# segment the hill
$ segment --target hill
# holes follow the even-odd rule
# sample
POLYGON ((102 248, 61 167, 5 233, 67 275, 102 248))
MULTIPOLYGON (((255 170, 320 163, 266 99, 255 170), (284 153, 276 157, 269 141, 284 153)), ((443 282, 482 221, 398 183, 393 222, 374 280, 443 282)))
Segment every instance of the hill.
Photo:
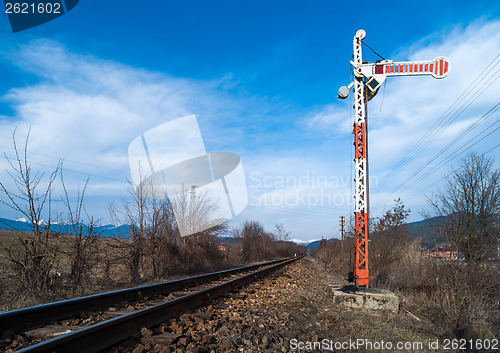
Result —
MULTIPOLYGON (((412 222, 407 224, 409 235, 414 238, 421 238, 421 242, 424 247, 432 247, 436 244, 437 236, 432 234, 432 223, 440 219, 438 217, 412 222)), ((128 225, 121 225, 117 227, 113 225, 110 224, 106 225, 96 226, 95 231, 103 237, 126 237, 128 225)), ((0 229, 20 231, 30 231, 32 226, 24 219, 12 220, 4 218, 0 218, 0 229)), ((52 231, 63 234, 73 234, 73 226, 70 224, 55 223, 51 225, 52 231)), ((290 242, 307 247, 310 251, 318 249, 321 240, 304 241, 296 239, 291 239, 290 242)), ((221 243, 222 242, 230 244, 237 242, 236 238, 225 236, 219 238, 221 243)), ((330 242, 340 240, 336 238, 326 239, 330 242)))

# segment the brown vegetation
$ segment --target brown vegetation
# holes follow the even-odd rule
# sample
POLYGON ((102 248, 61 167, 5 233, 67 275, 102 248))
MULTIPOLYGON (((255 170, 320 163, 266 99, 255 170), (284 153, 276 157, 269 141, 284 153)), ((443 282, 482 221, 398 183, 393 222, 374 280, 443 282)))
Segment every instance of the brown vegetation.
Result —
MULTIPOLYGON (((498 217, 500 210, 500 170, 493 168, 493 160, 471 153, 462 162, 459 167, 448 176, 444 191, 437 194, 429 201, 435 221, 429 230, 435 238, 435 245, 445 244, 458 252, 459 256, 440 258, 428 256, 429 249, 422 248, 418 239, 411 238, 407 233, 404 221, 409 213, 398 199, 396 206, 382 217, 371 222, 369 260, 371 286, 390 289, 402 297, 402 310, 410 311, 421 319, 433 324, 437 334, 445 338, 462 338, 469 339, 486 338, 493 339, 500 331, 500 267, 497 252, 499 237, 498 217)), ((353 250, 352 229, 342 248, 340 242, 322 242, 317 255, 338 272, 346 275, 354 265, 348 261, 353 250)))
MULTIPOLYGON (((9 258, 1 257, 0 265, 1 275, 0 296, 2 303, 1 310, 11 310, 16 308, 105 291, 178 278, 182 276, 198 274, 278 258, 292 256, 305 250, 290 243, 279 243, 274 241, 274 235, 265 232, 266 242, 259 242, 250 246, 251 252, 244 252, 243 238, 226 244, 224 251, 219 248, 220 241, 218 237, 222 232, 228 232, 225 224, 216 228, 185 237, 171 237, 164 234, 142 237, 140 242, 131 238, 102 238, 95 234, 90 238, 84 233, 73 235, 51 234, 48 240, 50 249, 57 246, 58 252, 53 260, 53 265, 49 274, 50 279, 45 289, 34 295, 26 289, 24 281, 19 281, 16 267, 9 258), (84 256, 86 265, 80 267, 78 272, 75 268, 75 245, 80 244, 90 244, 93 250, 84 256), (139 261, 132 262, 134 254, 140 254, 139 261), (80 272, 80 280, 74 275, 80 272)), ((22 232, 0 231, 0 241, 8 253, 31 236, 22 232)), ((256 222, 246 222, 253 224, 261 230, 261 225, 256 222)), ((30 252, 24 256, 29 257, 30 252)))
POLYGON ((52 271, 59 251, 57 242, 52 242, 50 229, 51 219, 50 214, 53 184, 61 167, 61 163, 58 164, 48 178, 44 178, 43 174, 34 171, 28 161, 28 150, 29 132, 25 142, 24 149, 19 149, 17 145, 14 130, 13 137, 13 144, 15 156, 14 161, 5 156, 11 168, 10 176, 15 186, 15 191, 10 191, 4 182, 0 182, 0 189, 5 197, 1 202, 23 216, 31 226, 30 232, 8 247, 3 248, 9 261, 23 292, 35 297, 41 297, 47 291, 52 279, 52 271), (42 225, 43 219, 48 215, 47 226, 42 225))
POLYGON ((282 225, 276 225, 276 233, 266 232, 261 224, 255 221, 246 221, 242 227, 233 230, 233 236, 239 241, 241 248, 241 261, 260 261, 265 259, 297 255, 305 255, 307 252, 307 248, 285 241, 288 236, 282 225))
POLYGON ((276 227, 276 235, 265 231, 258 222, 247 222, 242 230, 229 231, 225 223, 199 228, 199 224, 206 225, 215 206, 206 195, 191 195, 186 219, 189 229, 205 229, 200 232, 182 237, 174 213, 175 209, 166 195, 156 195, 157 190, 143 183, 137 188, 132 187, 130 197, 123 201, 123 213, 111 208, 111 214, 116 226, 121 225, 125 232, 113 238, 103 238, 97 232, 97 222, 86 213, 84 201, 88 180, 73 202, 65 187, 61 162, 49 176, 34 172, 28 160, 29 133, 22 150, 18 148, 14 131, 13 138, 15 157, 13 161, 6 157, 11 167, 10 174, 14 187, 0 181, 0 191, 4 197, 1 202, 10 207, 27 220, 31 231, 2 231, 0 235, 0 295, 2 306, 0 310, 5 310, 135 285, 168 279, 176 276, 202 273, 280 257, 291 256, 299 251, 295 246, 284 241, 288 234, 281 225, 276 227), (61 234, 54 232, 51 210, 52 194, 59 175, 63 192, 62 199, 66 212, 57 216, 57 221, 68 229, 70 234, 61 234), (219 248, 219 237, 225 235, 235 239, 223 249, 219 248))

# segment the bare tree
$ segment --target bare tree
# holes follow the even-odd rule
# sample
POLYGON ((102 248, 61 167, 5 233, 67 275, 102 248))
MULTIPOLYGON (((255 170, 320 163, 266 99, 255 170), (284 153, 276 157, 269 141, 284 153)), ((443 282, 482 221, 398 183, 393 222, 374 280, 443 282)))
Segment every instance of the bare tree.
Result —
POLYGON ((317 256, 324 262, 324 269, 326 270, 328 266, 333 266, 331 265, 339 261, 339 256, 341 256, 341 248, 337 242, 332 241, 330 242, 323 238, 322 238, 319 244, 318 249, 313 253, 317 256))
POLYGON ((121 217, 116 210, 110 209, 115 224, 123 224, 127 229, 127 239, 117 241, 118 245, 125 253, 124 259, 128 268, 132 282, 139 282, 150 269, 153 277, 167 274, 185 272, 194 272, 220 265, 223 259, 223 255, 218 249, 218 242, 217 235, 226 230, 227 226, 224 219, 217 217, 218 206, 210 193, 198 190, 194 187, 187 191, 182 185, 182 191, 172 196, 168 196, 162 183, 158 183, 156 179, 150 177, 142 179, 136 186, 131 183, 131 198, 123 201, 124 211, 121 217))
POLYGON ((444 239, 449 241, 463 256, 467 262, 485 259, 495 254, 498 245, 499 229, 495 226, 500 210, 500 169, 494 167, 493 159, 474 153, 470 153, 461 162, 457 169, 451 171, 446 177, 446 184, 443 191, 437 193, 431 198, 427 199, 436 219, 436 225, 438 230, 442 235, 444 239))
POLYGON ((225 258, 225 253, 218 250, 219 246, 218 235, 225 233, 228 229, 226 220, 218 215, 219 207, 216 201, 216 195, 207 191, 202 191, 193 185, 189 191, 183 185, 181 191, 175 195, 169 197, 171 207, 181 239, 179 250, 179 259, 186 271, 191 272, 216 268, 222 264, 225 258))
POLYGON ((53 188, 53 184, 61 167, 60 161, 47 178, 44 173, 34 172, 29 161, 28 145, 30 132, 27 133, 23 149, 19 148, 16 142, 16 130, 12 135, 15 158, 11 159, 4 153, 5 158, 9 164, 10 168, 7 172, 15 186, 15 191, 11 191, 6 183, 0 181, 0 191, 7 198, 0 201, 25 218, 30 228, 30 232, 24 236, 14 245, 6 248, 7 255, 15 271, 19 275, 20 283, 25 292, 36 297, 44 296, 50 281, 50 273, 56 261, 58 250, 57 244, 51 241, 51 199, 53 188))
MULTIPOLYGON (((97 222, 90 216, 86 212, 84 205, 84 198, 89 179, 87 179, 82 191, 78 190, 76 201, 74 205, 70 202, 70 198, 65 184, 62 172, 60 174, 61 182, 64 193, 63 202, 67 211, 67 218, 68 222, 63 229, 68 233, 66 239, 68 245, 64 251, 71 260, 70 277, 73 287, 73 291, 83 290, 84 283, 89 279, 90 273, 97 263, 97 243, 99 235, 96 230, 97 222), (87 220, 84 224, 84 214, 87 220)), ((62 222, 63 226, 66 223, 62 222)))
POLYGON ((245 261, 249 261, 262 260, 272 258, 275 254, 276 247, 274 235, 265 231, 263 226, 258 221, 245 221, 242 227, 233 230, 233 236, 237 239, 241 241, 242 251, 242 259, 245 261))
POLYGON ((449 260, 436 262, 433 274, 436 290, 433 296, 442 313, 440 318, 447 330, 458 337, 472 338, 485 337, 498 330, 498 296, 499 290, 498 265, 483 261, 495 255, 497 250, 499 231, 497 224, 500 207, 500 169, 494 167, 493 159, 474 153, 469 153, 446 177, 446 183, 443 191, 438 192, 428 199, 432 213, 425 216, 434 216, 432 230, 440 236, 442 242, 446 242, 457 250, 465 261, 449 260))
POLYGON ((111 205, 110 210, 111 217, 116 227, 123 223, 127 230, 125 235, 128 239, 120 240, 120 235, 117 236, 118 242, 118 247, 124 249, 126 253, 124 257, 130 274, 130 279, 132 283, 138 283, 141 279, 141 271, 145 249, 146 233, 148 229, 147 218, 147 204, 146 191, 144 185, 136 188, 131 183, 130 200, 123 200, 124 211, 121 217, 116 210, 111 205))
POLYGON ((173 211, 171 204, 167 198, 153 198, 147 200, 146 215, 146 223, 147 225, 145 234, 146 240, 146 247, 151 263, 153 277, 158 277, 162 274, 166 274, 166 270, 169 266, 164 262, 169 255, 166 255, 173 246, 176 246, 179 236, 173 211))
POLYGON ((144 180, 136 186, 130 183, 130 198, 123 201, 124 210, 121 217, 113 207, 110 208, 112 218, 115 224, 123 224, 127 230, 126 239, 117 239, 118 247, 125 251, 124 258, 130 274, 131 282, 136 283, 142 279, 142 275, 147 273, 150 264, 152 277, 156 278, 163 274, 171 268, 172 260, 168 254, 178 252, 177 243, 179 236, 172 206, 163 189, 152 181, 144 180))
POLYGON ((290 232, 286 230, 283 224, 281 223, 275 225, 275 234, 276 240, 284 242, 288 241, 290 237, 290 232))
POLYGON ((177 194, 169 197, 178 227, 179 233, 183 236, 194 234, 213 228, 226 222, 226 220, 216 215, 219 208, 213 197, 209 192, 198 191, 196 186, 192 186, 190 190, 186 189, 183 184, 181 191, 177 194))
POLYGON ((407 232, 407 228, 405 222, 410 213, 402 203, 400 199, 396 199, 394 208, 385 213, 383 216, 372 221, 373 228, 370 235, 370 254, 371 273, 375 284, 384 279, 384 273, 391 265, 400 261, 408 250, 408 246, 410 242, 407 232))

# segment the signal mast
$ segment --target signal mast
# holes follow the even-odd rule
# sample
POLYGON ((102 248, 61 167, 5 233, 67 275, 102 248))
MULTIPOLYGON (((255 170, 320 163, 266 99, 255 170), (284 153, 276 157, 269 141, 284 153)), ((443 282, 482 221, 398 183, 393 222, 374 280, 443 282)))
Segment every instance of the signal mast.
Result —
POLYGON ((354 86, 354 127, 353 131, 354 137, 355 161, 355 189, 354 193, 355 205, 355 253, 354 276, 355 285, 368 287, 369 283, 368 254, 368 174, 366 112, 367 102, 377 94, 378 90, 387 77, 394 76, 411 76, 430 75, 438 79, 443 78, 448 74, 450 66, 449 60, 442 56, 430 61, 394 62, 390 60, 384 60, 373 63, 364 63, 362 59, 362 41, 366 35, 365 31, 361 29, 356 32, 353 42, 354 53, 352 62, 354 79, 348 86, 339 87, 338 96, 342 100, 348 97, 350 88, 354 86))

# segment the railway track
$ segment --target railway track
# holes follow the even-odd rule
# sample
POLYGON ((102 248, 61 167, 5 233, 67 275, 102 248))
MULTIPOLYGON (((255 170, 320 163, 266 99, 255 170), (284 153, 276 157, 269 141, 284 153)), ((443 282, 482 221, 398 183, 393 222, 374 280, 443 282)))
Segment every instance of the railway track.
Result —
MULTIPOLYGON (((12 311, 0 314, 0 334, 5 338, 22 336, 31 345, 15 351, 19 353, 32 352, 97 352, 126 339, 142 328, 149 327, 176 316, 182 312, 207 303, 218 296, 223 295, 298 259, 298 257, 280 260, 161 283, 83 297, 12 311), (77 326, 71 324, 75 322, 82 324, 77 326)), ((9 347, 4 339, 0 344, 0 348, 9 347)))

